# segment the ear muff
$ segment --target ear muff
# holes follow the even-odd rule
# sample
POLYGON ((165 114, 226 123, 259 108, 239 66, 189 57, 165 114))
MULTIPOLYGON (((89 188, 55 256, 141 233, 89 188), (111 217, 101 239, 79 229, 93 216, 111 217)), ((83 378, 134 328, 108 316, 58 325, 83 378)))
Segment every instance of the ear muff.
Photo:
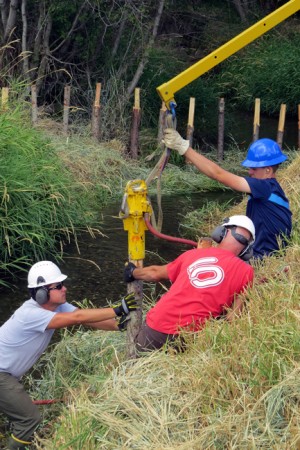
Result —
POLYGON ((215 228, 211 234, 211 238, 217 243, 221 243, 224 238, 225 237, 227 233, 227 229, 223 226, 219 226, 215 228))
POLYGON ((246 247, 245 248, 238 256, 241 259, 245 261, 249 261, 253 256, 253 245, 251 244, 246 247))
POLYGON ((35 295, 35 301, 40 305, 46 304, 49 299, 49 292, 47 288, 48 287, 42 286, 44 287, 37 288, 35 295))
MULTIPOLYGON (((238 256, 240 258, 245 261, 249 261, 253 256, 253 245, 249 243, 247 239, 242 235, 238 233, 234 232, 236 227, 227 227, 232 230, 231 231, 235 239, 243 245, 247 246, 242 250, 238 256)), ((225 237, 227 233, 228 229, 224 226, 217 226, 213 231, 211 235, 211 238, 217 243, 221 243, 222 241, 225 237)))
MULTIPOLYGON (((42 305, 46 303, 49 299, 49 292, 46 286, 42 286, 37 288, 36 287, 34 299, 40 305, 42 305)), ((41 276, 40 275, 37 279, 37 284, 44 283, 45 283, 45 279, 41 276)))
POLYGON ((249 240, 248 240, 242 235, 236 232, 236 227, 230 227, 232 235, 237 241, 243 245, 245 245, 245 247, 240 253, 238 256, 240 258, 245 261, 249 261, 253 256, 253 247, 252 243, 249 243, 249 240))

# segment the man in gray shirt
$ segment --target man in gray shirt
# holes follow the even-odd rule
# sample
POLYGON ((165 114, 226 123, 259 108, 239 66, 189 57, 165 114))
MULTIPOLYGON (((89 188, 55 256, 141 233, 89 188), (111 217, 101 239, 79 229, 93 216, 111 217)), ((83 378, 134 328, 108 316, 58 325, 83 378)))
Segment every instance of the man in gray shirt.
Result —
POLYGON ((138 307, 132 293, 121 299, 119 304, 112 308, 79 309, 66 302, 66 288, 63 281, 68 277, 61 273, 60 269, 52 261, 41 261, 32 266, 28 274, 28 286, 31 296, 0 328, 0 412, 6 414, 11 422, 12 432, 8 445, 9 450, 26 449, 31 443, 34 432, 41 420, 39 410, 24 389, 19 380, 35 363, 47 347, 55 330, 70 326, 83 324, 96 329, 116 331, 121 329, 128 314, 138 307))

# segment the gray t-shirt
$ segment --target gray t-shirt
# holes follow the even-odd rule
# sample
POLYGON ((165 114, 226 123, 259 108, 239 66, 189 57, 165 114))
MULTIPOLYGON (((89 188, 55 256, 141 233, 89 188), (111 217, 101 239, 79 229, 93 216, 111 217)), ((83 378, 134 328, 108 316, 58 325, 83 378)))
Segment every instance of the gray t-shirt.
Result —
POLYGON ((35 300, 31 299, 23 303, 23 305, 15 311, 13 315, 0 327, 0 372, 5 372, 9 373, 18 379, 32 367, 47 347, 55 330, 53 329, 46 329, 49 323, 55 314, 59 312, 71 312, 78 308, 68 303, 61 304, 54 312, 46 310, 39 305, 35 300))

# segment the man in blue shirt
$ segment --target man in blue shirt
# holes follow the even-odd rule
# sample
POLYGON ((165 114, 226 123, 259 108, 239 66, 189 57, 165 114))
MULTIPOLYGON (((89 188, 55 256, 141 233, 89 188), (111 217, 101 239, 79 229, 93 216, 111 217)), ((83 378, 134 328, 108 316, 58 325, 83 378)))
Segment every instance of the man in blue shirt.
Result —
POLYGON ((249 194, 246 215, 253 221, 256 231, 256 240, 253 247, 253 254, 255 258, 261 258, 279 249, 279 239, 285 244, 290 235, 292 227, 292 214, 289 207, 289 203, 282 188, 276 179, 276 172, 280 163, 287 159, 276 142, 266 138, 257 140, 249 148, 246 158, 241 164, 249 170, 249 176, 243 177, 236 175, 225 170, 218 165, 194 150, 190 146, 189 140, 184 140, 175 129, 167 128, 164 133, 164 142, 167 147, 177 151, 180 155, 184 155, 200 172, 235 190, 249 194))

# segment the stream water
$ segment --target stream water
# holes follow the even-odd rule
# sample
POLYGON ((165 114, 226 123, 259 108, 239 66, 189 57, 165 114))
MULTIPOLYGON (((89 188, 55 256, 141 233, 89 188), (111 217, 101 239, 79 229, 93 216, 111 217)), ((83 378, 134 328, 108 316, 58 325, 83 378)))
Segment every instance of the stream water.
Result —
MULTIPOLYGON (((68 301, 81 301, 86 298, 98 306, 107 305, 107 301, 116 301, 120 296, 126 294, 126 285, 123 281, 123 267, 128 255, 127 234, 123 228, 123 221, 117 218, 121 203, 114 203, 104 209, 103 214, 103 224, 100 230, 106 235, 93 238, 85 233, 78 237, 80 251, 79 255, 74 243, 66 247, 64 260, 60 267, 63 273, 68 275, 66 282, 68 292, 67 297, 68 301)), ((208 201, 216 201, 220 203, 238 200, 237 194, 233 192, 214 192, 175 196, 163 196, 162 203, 164 216, 162 233, 179 237, 179 224, 186 213, 202 206, 208 201)), ((166 263, 177 257, 182 251, 190 249, 190 246, 170 242, 156 237, 146 231, 146 252, 145 265, 166 263)), ((2 289, 0 305, 0 326, 9 316, 28 296, 26 275, 12 290, 2 289)), ((153 206, 155 209, 155 199, 153 199, 153 206)))
MULTIPOLYGON (((242 111, 230 111, 229 115, 230 125, 230 133, 237 144, 243 148, 247 148, 251 143, 253 135, 253 113, 242 111)), ((298 140, 298 126, 297 117, 286 117, 284 129, 283 142, 283 149, 288 148, 297 148, 298 140)), ((262 115, 260 119, 260 127, 259 138, 269 138, 276 141, 277 137, 278 123, 278 117, 274 116, 273 117, 262 115)), ((227 128, 227 135, 229 131, 227 128)))

